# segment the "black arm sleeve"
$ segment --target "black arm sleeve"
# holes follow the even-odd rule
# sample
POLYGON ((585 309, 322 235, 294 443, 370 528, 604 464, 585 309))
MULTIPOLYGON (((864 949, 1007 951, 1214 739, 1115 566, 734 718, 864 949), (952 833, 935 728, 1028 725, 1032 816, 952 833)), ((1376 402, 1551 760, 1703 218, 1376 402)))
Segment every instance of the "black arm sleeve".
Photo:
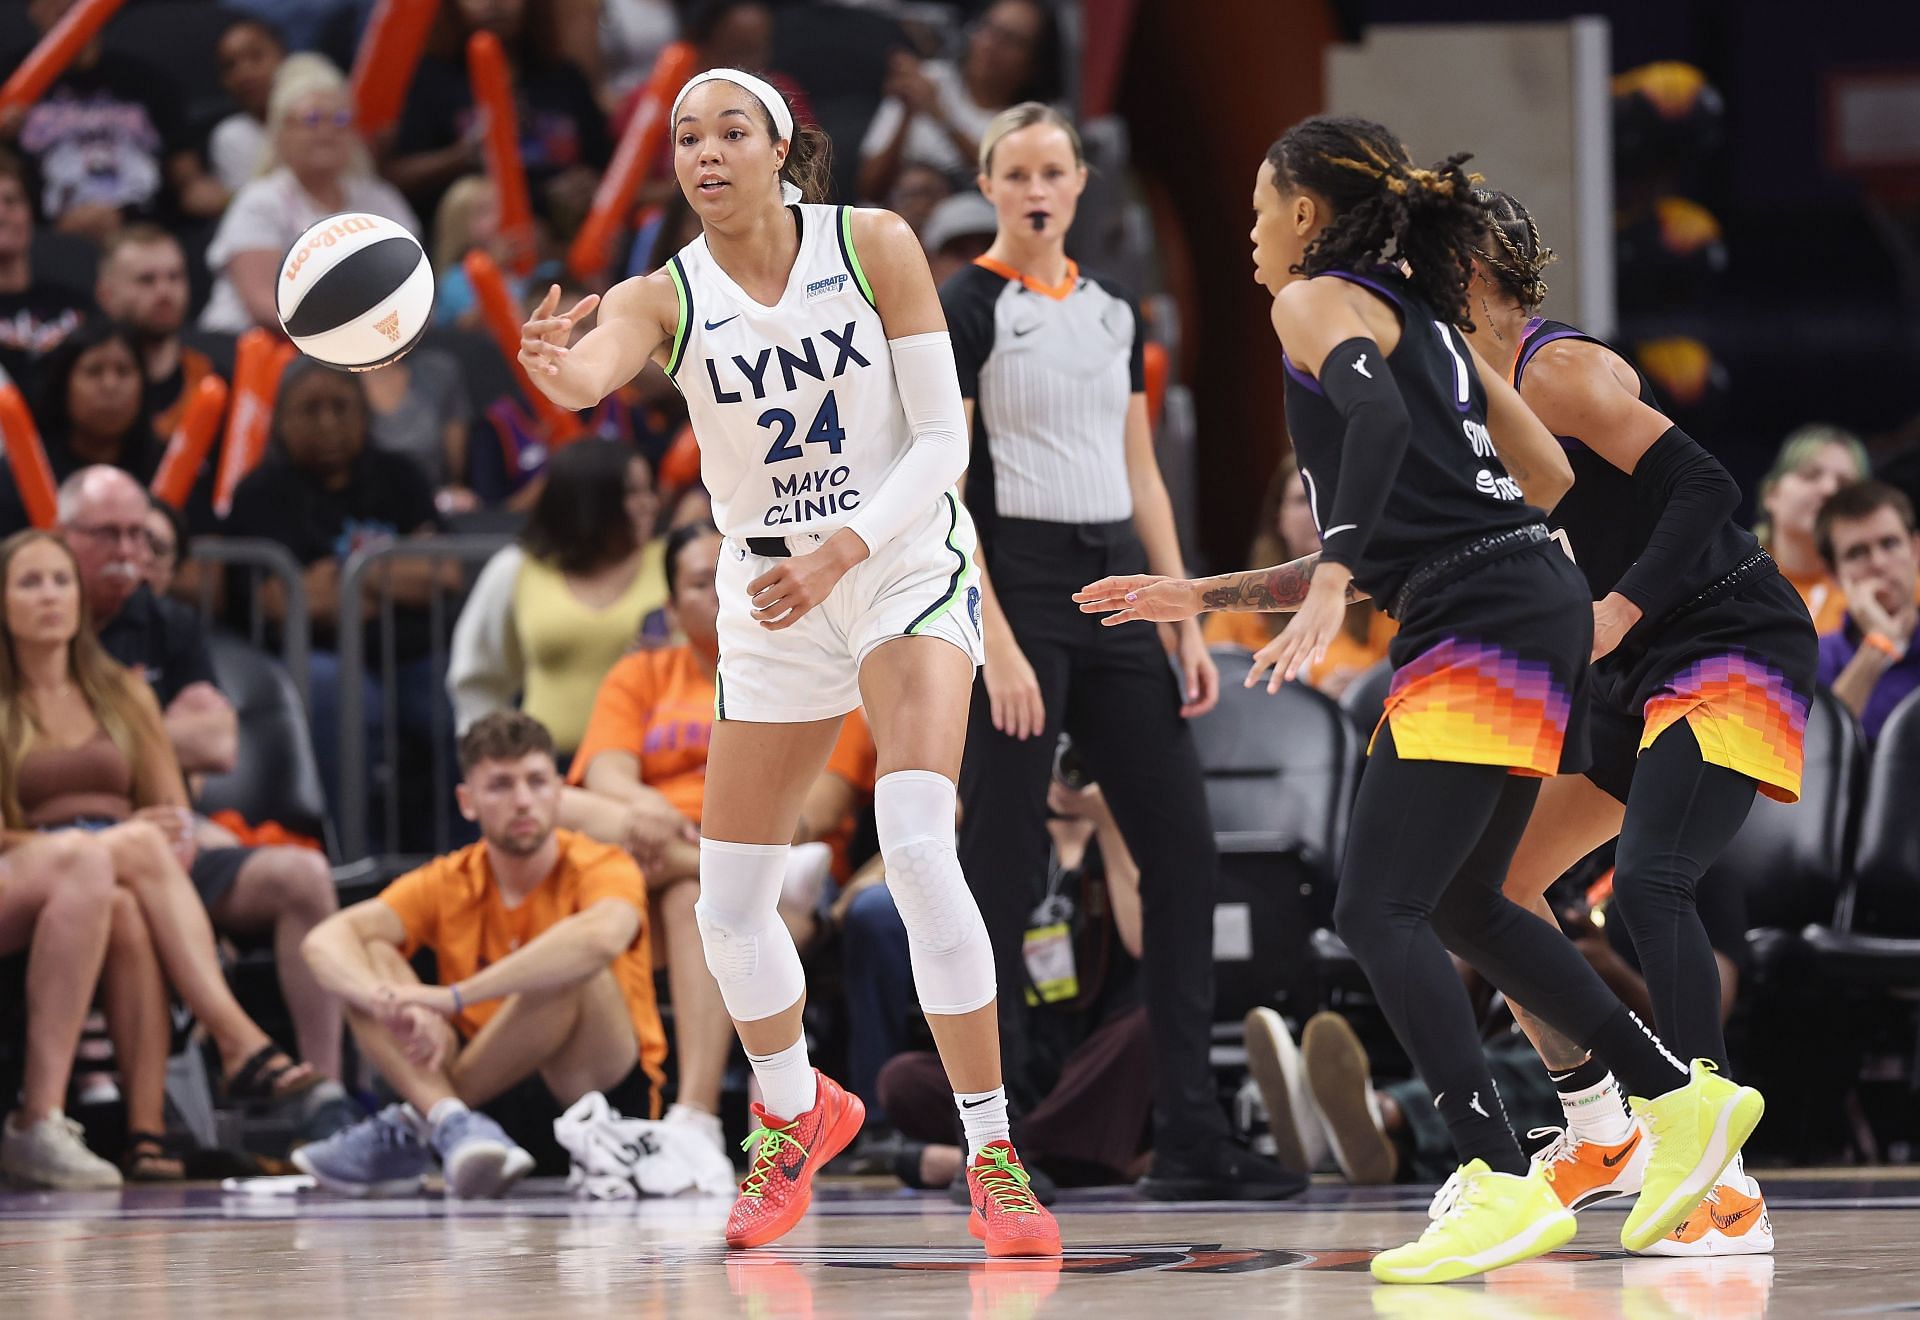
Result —
POLYGON ((1320 367, 1319 382, 1324 393, 1346 422, 1337 485, 1331 509, 1324 514, 1322 560, 1356 568, 1377 524, 1409 442, 1410 420, 1402 397, 1374 340, 1357 336, 1334 347, 1320 367))
POLYGON ((957 375, 963 399, 978 400, 980 372, 993 351, 996 301, 1007 285, 1001 277, 979 267, 970 265, 953 274, 941 287, 939 293, 953 348, 957 375))
POLYGON ((1631 474, 1639 497, 1662 510, 1644 549, 1613 589, 1639 607, 1645 619, 1660 617, 1686 591, 1688 571, 1739 506, 1742 491, 1726 469, 1678 426, 1671 426, 1641 457, 1631 474))

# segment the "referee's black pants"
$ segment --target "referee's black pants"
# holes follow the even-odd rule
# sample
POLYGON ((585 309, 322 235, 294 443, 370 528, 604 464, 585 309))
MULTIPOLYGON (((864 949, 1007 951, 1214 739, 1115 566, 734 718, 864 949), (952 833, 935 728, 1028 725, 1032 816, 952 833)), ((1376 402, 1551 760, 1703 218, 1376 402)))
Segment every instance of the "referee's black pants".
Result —
POLYGON ((987 566, 1002 609, 1038 681, 1047 717, 1044 734, 1023 742, 994 730, 984 679, 976 680, 961 785, 960 857, 994 945, 1009 1093, 1028 1108, 1039 1098, 1025 1093, 1025 929, 1043 891, 1049 848, 1046 800, 1058 733, 1070 734, 1090 776, 1100 787, 1141 872, 1144 941, 1141 985, 1151 1033, 1155 1150, 1175 1154, 1203 1151, 1227 1136, 1227 1125, 1215 1094, 1208 1057, 1213 1004, 1212 938, 1218 860, 1196 750, 1181 715, 1178 683, 1154 625, 1139 622, 1108 628, 1073 604, 1071 593, 1101 576, 1145 572, 1145 554, 1130 523, 1076 525, 999 518, 985 547, 987 566))

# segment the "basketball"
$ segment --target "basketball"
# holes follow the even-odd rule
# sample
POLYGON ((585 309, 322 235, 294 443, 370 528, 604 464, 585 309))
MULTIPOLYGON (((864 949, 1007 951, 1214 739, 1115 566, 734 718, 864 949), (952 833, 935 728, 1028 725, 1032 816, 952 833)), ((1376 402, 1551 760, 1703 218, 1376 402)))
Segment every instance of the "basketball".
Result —
POLYGON ((431 265, 418 240, 399 222, 369 213, 344 212, 322 219, 299 236, 284 258, 276 292, 277 311, 284 330, 300 350, 324 363, 351 371, 366 371, 394 362, 414 347, 430 320, 435 288, 431 265))

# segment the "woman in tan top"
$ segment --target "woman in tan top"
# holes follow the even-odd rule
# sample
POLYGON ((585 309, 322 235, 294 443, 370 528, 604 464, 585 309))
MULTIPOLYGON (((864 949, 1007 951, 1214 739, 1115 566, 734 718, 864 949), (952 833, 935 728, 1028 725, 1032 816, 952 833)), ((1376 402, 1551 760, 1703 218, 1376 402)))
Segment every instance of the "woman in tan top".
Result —
MULTIPOLYGON (((117 927, 136 914, 164 976, 216 1043, 230 1096, 249 1099, 280 1099, 307 1089, 318 1079, 306 1065, 293 1063, 244 1012, 225 983, 210 924, 183 866, 191 854, 187 792, 151 690, 102 651, 86 616, 75 561, 65 544, 48 533, 29 530, 0 542, 0 579, 5 585, 5 618, 0 643, 0 806, 9 850, 41 843, 47 830, 77 825, 108 858, 117 888, 132 895, 133 907, 116 903, 117 927)), ((166 1032, 165 992, 127 982, 151 975, 152 959, 138 955, 141 935, 119 928, 104 970, 104 1003, 128 1085, 129 1103, 149 1112, 129 1117, 141 1136, 158 1134, 166 1032)))

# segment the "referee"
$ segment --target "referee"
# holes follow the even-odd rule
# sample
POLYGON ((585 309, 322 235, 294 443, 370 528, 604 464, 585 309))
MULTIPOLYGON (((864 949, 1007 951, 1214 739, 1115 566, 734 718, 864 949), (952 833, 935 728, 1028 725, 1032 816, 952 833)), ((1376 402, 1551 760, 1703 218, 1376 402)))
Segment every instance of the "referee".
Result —
POLYGON ((1184 720, 1213 708, 1219 677, 1193 620, 1177 629, 1178 680, 1155 627, 1132 623, 1109 629, 1073 608, 1071 594, 1087 581, 1120 573, 1184 574, 1171 509, 1153 452, 1143 388, 1142 329, 1135 304, 1107 281, 1083 274, 1064 250, 1088 172, 1072 122, 1048 106, 1029 102, 1000 113, 981 139, 978 185, 997 211, 997 233, 987 253, 948 280, 941 292, 975 444, 965 492, 979 529, 986 664, 975 692, 962 778, 961 856, 995 945, 1009 1092, 1028 1108, 1023 987, 1042 979, 1028 965, 1060 956, 1060 912, 1036 913, 1024 878, 1044 874, 1048 858, 1047 790, 1058 734, 1066 730, 1102 788, 1142 873, 1143 985, 1153 1048, 1154 1167, 1141 1190, 1164 1199, 1278 1198, 1301 1191, 1303 1180, 1231 1143, 1207 1058, 1213 1009, 1212 934, 1217 861, 1197 757, 1184 720))

